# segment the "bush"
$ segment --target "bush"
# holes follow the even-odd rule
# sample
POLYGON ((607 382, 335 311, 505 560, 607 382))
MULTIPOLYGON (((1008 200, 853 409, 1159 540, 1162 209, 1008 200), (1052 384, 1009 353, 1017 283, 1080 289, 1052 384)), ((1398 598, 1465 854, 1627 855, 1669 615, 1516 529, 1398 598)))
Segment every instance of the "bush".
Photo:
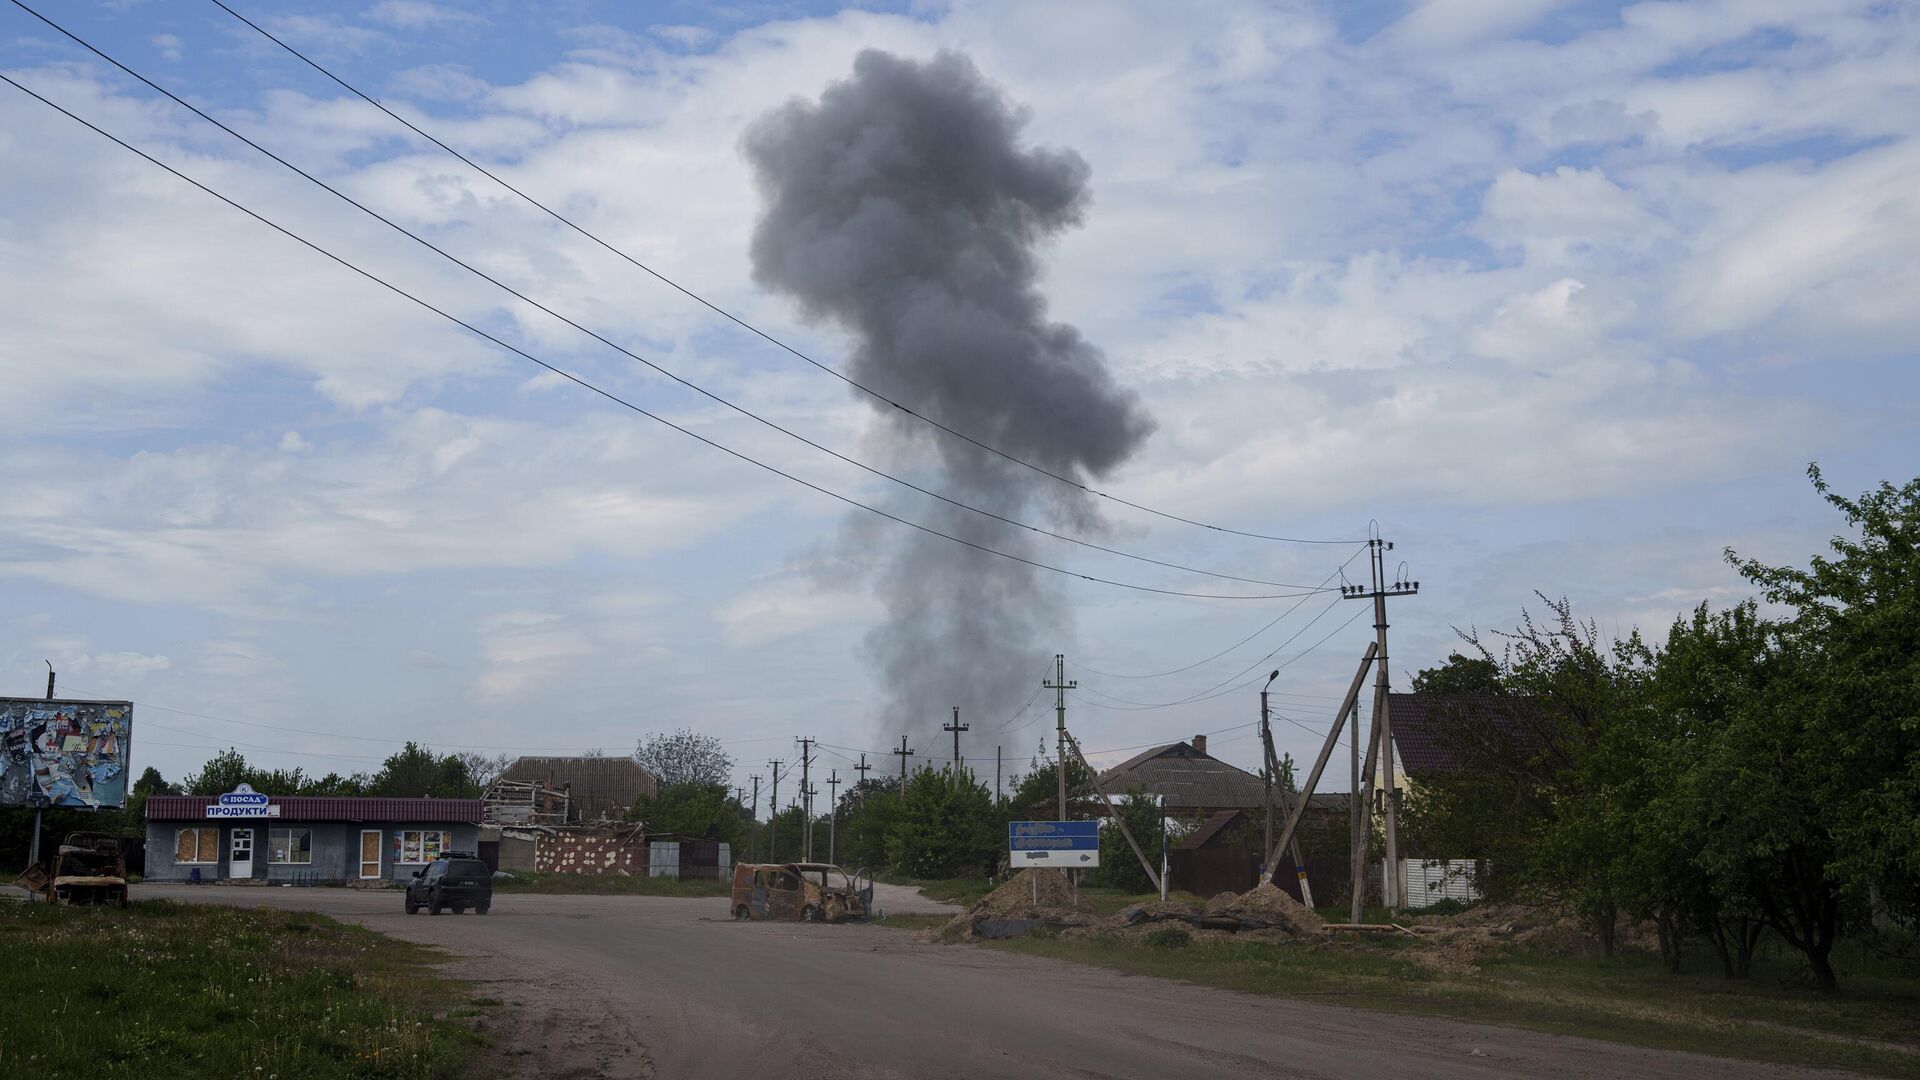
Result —
POLYGON ((1193 938, 1187 930, 1175 927, 1163 927, 1148 933, 1144 939, 1147 945, 1163 948, 1183 948, 1192 944, 1193 938))

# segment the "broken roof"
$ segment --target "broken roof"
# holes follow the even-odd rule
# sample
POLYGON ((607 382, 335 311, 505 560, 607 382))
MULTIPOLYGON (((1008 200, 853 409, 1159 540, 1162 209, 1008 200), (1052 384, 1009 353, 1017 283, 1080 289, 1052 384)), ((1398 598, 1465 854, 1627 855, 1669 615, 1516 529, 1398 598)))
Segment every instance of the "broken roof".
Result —
POLYGON ((555 789, 566 788, 575 819, 587 821, 603 818, 624 818, 637 799, 657 793, 658 779, 628 756, 584 757, 530 756, 516 759, 495 781, 550 783, 555 789))
POLYGON ((1170 810, 1254 808, 1264 805, 1264 785, 1260 777, 1212 757, 1185 741, 1150 749, 1099 774, 1098 785, 1110 795, 1119 797, 1136 788, 1163 798, 1163 805, 1170 810))

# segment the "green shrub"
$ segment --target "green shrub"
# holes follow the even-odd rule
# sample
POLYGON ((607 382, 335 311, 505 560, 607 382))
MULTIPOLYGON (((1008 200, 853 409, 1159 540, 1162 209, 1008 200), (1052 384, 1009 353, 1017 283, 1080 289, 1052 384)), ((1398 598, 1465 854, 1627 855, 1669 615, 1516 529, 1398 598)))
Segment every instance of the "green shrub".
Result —
POLYGON ((1194 938, 1187 930, 1176 927, 1163 927, 1146 934, 1145 941, 1147 945, 1163 948, 1183 948, 1192 944, 1194 938))

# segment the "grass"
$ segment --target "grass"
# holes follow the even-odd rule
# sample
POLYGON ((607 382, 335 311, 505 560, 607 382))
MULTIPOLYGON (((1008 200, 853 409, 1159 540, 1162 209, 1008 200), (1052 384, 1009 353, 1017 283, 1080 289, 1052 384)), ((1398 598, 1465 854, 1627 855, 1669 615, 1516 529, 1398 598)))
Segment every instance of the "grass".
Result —
POLYGON ((469 1026, 445 1017, 469 1004, 458 983, 430 972, 435 952, 313 914, 148 900, 126 908, 0 903, 0 954, 8 957, 8 1005, 0 1011, 0 1075, 48 1077, 339 1077, 449 1078, 462 1076, 483 1042, 469 1026))
POLYGON ((717 897, 731 895, 731 881, 723 879, 681 879, 640 875, 591 875, 516 872, 510 877, 495 877, 494 884, 495 893, 547 894, 628 895, 680 897, 717 897))
POLYGON ((1579 957, 1516 950, 1484 959, 1476 974, 1439 974, 1411 960, 1406 938, 1338 942, 1318 947, 1208 939, 1173 947, 1117 936, 1089 938, 1034 938, 988 943, 991 947, 1254 993, 1514 1026, 1651 1047, 1794 1065, 1840 1067, 1887 1076, 1920 1077, 1920 976, 1911 963, 1880 960, 1854 941, 1835 951, 1848 993, 1835 1000, 1813 991, 1795 954, 1759 959, 1752 980, 1724 981, 1710 956, 1693 955, 1680 974, 1670 974, 1653 956, 1579 957))

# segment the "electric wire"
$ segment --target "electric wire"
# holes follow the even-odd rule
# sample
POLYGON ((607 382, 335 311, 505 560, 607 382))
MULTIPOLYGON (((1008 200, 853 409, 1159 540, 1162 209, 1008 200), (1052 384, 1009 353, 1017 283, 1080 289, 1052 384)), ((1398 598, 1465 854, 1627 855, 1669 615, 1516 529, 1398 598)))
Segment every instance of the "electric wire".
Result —
MULTIPOLYGON (((1075 696, 1091 707, 1114 711, 1149 711, 1206 701, 1243 689, 1258 681, 1258 676, 1249 681, 1230 686, 1235 680, 1260 667, 1337 605, 1337 599, 1272 651, 1238 674, 1215 686, 1184 698, 1162 703, 1129 702, 1125 705, 1108 705, 1083 698, 1075 690, 1075 696)), ((1355 621, 1366 610, 1362 609, 1317 642, 1277 665, 1277 670, 1282 670, 1314 651, 1355 621)))
POLYGON ((1151 594, 1203 599, 1244 601, 1294 598, 1299 592, 1268 594, 1226 594, 1162 588, 1081 573, 977 543, 900 516, 812 482, 696 432, 540 358, 427 301, 288 229, 116 136, 1 72, 0 80, 218 200, 360 276, 487 341, 612 402, 737 459, 847 505, 907 527, 994 556, 1080 580, 1151 594))
POLYGON ((10 0, 15 5, 90 52, 210 124, 326 192, 479 279, 691 391, 761 425, 853 467, 943 503, 1013 527, 1124 558, 1209 577, 1277 588, 1304 589, 1308 586, 1211 571, 1121 550, 1015 519, 951 497, 846 455, 761 415, 658 364, 518 290, 382 214, 226 124, 34 9, 22 0, 10 0))
POLYGON ((210 2, 336 84, 568 228, 730 322, 884 404, 978 448, 1094 496, 1159 517, 1218 532, 1274 542, 1339 545, 1364 541, 1336 539, 1311 539, 1270 535, 1202 522, 1127 500, 999 449, 905 405, 793 347, 652 268, 546 205, 381 103, 220 0, 210 2))

